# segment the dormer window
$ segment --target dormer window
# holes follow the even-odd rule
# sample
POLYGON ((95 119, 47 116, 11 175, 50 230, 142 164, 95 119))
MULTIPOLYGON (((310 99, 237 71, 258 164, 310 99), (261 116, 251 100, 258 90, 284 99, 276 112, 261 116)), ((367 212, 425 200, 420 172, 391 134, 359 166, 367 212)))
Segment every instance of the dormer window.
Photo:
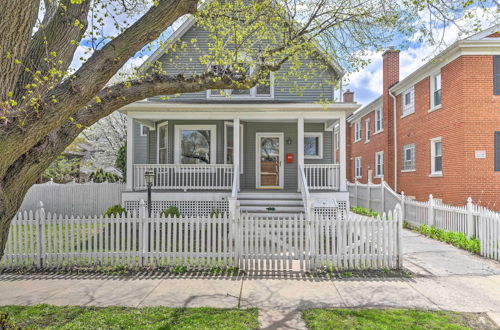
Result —
MULTIPOLYGON (((220 99, 227 99, 236 98, 240 99, 257 98, 274 98, 274 86, 273 75, 271 72, 267 72, 265 76, 261 76, 260 83, 253 87, 249 89, 234 89, 212 90, 207 90, 207 98, 220 99)), ((252 70, 250 66, 239 63, 233 67, 235 67, 239 70, 243 70, 245 74, 251 74, 252 70)), ((218 74, 222 75, 224 70, 224 66, 218 65, 213 65, 212 70, 216 75, 218 74)))

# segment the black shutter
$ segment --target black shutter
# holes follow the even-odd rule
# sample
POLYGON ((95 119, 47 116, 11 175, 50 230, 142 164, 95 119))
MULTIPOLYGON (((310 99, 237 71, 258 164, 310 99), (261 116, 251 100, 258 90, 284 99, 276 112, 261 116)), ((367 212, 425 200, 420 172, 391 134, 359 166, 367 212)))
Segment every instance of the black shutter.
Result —
POLYGON ((500 55, 496 55, 494 56, 493 57, 493 70, 494 78, 493 76, 494 82, 493 80, 494 86, 494 95, 500 95, 500 55))
POLYGON ((500 131, 496 131, 495 134, 495 147, 494 145, 495 151, 495 171, 500 171, 500 131))

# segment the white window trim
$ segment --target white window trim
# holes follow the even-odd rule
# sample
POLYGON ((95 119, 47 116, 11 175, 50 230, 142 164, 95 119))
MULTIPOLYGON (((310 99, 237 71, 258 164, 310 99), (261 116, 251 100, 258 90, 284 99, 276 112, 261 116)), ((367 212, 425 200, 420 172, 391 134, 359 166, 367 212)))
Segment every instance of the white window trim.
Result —
POLYGON ((160 123, 159 123, 156 128, 156 141, 157 139, 156 144, 157 149, 156 156, 156 163, 159 164, 160 164, 159 156, 160 150, 160 136, 159 131, 160 133, 160 128, 164 126, 168 126, 166 128, 167 144, 166 148, 167 156, 167 160, 168 162, 169 154, 169 138, 168 121, 160 123))
POLYGON ((180 132, 183 130, 210 130, 211 132, 210 145, 211 143, 210 158, 210 164, 216 164, 216 154, 217 156, 216 150, 217 146, 216 144, 217 138, 216 125, 175 125, 174 148, 174 164, 180 164, 180 152, 181 148, 180 143, 181 143, 180 132))
POLYGON ((402 97, 402 113, 401 118, 403 118, 414 113, 415 113, 415 96, 414 85, 403 92, 402 97), (405 99, 407 94, 410 94, 411 100, 410 106, 405 104, 405 99))
POLYGON ((340 148, 339 137, 339 133, 337 132, 336 131, 334 135, 335 139, 335 150, 339 150, 340 148))
POLYGON ((361 141, 362 130, 361 129, 361 120, 356 120, 354 124, 354 132, 355 130, 354 138, 354 142, 358 142, 361 141), (358 133, 359 131, 359 135, 358 133))
POLYGON ((382 178, 384 175, 384 151, 380 151, 375 153, 375 178, 382 178), (381 155, 381 159, 382 161, 381 163, 382 173, 377 173, 378 169, 378 156, 381 155))
MULTIPOLYGON (((243 124, 240 124, 240 153, 239 151, 240 157, 240 165, 239 163, 240 171, 240 175, 241 173, 242 175, 244 166, 243 165, 244 158, 243 147, 243 135, 244 129, 243 124)), ((232 127, 235 125, 231 122, 224 122, 224 164, 227 164, 227 127, 232 127)))
POLYGON ((146 127, 145 125, 141 124, 140 125, 140 129, 139 136, 142 137, 146 137, 147 135, 148 134, 144 134, 144 127, 146 127))
POLYGON ((402 168, 401 172, 415 172, 416 170, 416 144, 414 143, 411 143, 403 145, 403 153, 402 168), (405 158, 406 156, 406 150, 411 149, 410 147, 411 145, 414 151, 413 154, 412 152, 414 158, 413 161, 413 168, 407 169, 404 168, 406 160, 405 158))
POLYGON ((307 137, 318 137, 318 146, 319 150, 318 151, 318 155, 313 156, 304 154, 304 159, 323 159, 323 133, 321 132, 304 132, 304 139, 307 137))
POLYGON ((383 132, 384 129, 383 118, 384 120, 383 111, 382 109, 376 109, 375 112, 375 116, 374 131, 373 135, 383 132), (377 113, 380 113, 380 123, 381 121, 380 129, 377 129, 377 113))
MULTIPOLYGON (((442 174, 442 170, 440 171, 435 171, 435 164, 434 160, 435 156, 435 143, 437 142, 441 142, 441 160, 443 156, 442 147, 442 141, 441 137, 438 137, 430 139, 431 147, 431 155, 430 153, 431 159, 430 157, 431 165, 431 172, 429 176, 432 177, 440 177, 444 174, 442 174)), ((441 165, 442 167, 442 162, 441 165)))
POLYGON ((441 75, 441 71, 440 70, 430 75, 430 91, 429 89, 430 95, 430 107, 428 111, 429 112, 431 112, 440 109, 442 106, 442 75, 441 78, 441 102, 440 104, 435 106, 434 103, 434 92, 435 86, 434 79, 437 75, 441 75))
POLYGON ((355 178, 360 179, 358 178, 362 178, 362 157, 360 156, 356 157, 355 158, 355 178), (359 176, 358 173, 358 167, 359 169, 359 176), (358 165, 358 161, 359 163, 359 168, 358 165))
POLYGON ((370 120, 369 118, 365 120, 365 143, 369 143, 371 140, 371 133, 370 124, 370 120))
POLYGON ((220 100, 227 99, 227 100, 236 99, 240 100, 243 99, 274 99, 274 73, 270 72, 270 95, 257 95, 257 86, 250 88, 250 95, 232 95, 231 92, 232 89, 224 89, 224 95, 212 95, 212 90, 208 89, 206 95, 207 99, 216 99, 220 100))

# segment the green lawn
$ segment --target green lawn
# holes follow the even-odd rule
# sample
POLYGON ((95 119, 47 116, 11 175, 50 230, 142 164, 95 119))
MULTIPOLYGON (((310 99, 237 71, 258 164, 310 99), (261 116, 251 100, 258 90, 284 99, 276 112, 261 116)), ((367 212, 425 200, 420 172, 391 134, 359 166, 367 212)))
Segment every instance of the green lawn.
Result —
POLYGON ((16 326, 23 328, 78 329, 258 329, 258 309, 225 309, 203 308, 178 308, 156 307, 140 308, 112 307, 101 308, 95 307, 87 307, 65 306, 61 307, 49 305, 37 305, 33 306, 0 306, 0 312, 8 313, 9 320, 14 322, 16 326))
MULTIPOLYGON (((389 309, 385 310, 371 309, 356 310, 352 309, 314 309, 303 311, 302 316, 307 325, 308 329, 371 329, 375 330, 390 329, 467 329, 476 328, 474 324, 481 324, 478 314, 463 314, 450 312, 436 311, 423 311, 411 310, 389 309)), ((495 328, 494 324, 485 317, 482 321, 495 328)))

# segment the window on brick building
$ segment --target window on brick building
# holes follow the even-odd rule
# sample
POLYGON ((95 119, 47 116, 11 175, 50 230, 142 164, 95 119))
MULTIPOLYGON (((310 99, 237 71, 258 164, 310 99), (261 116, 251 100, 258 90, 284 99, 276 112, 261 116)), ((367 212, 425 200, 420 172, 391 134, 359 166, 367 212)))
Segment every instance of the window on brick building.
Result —
POLYGON ((403 145, 402 152, 403 159, 402 166, 403 164, 402 170, 405 171, 415 171, 416 167, 415 166, 416 162, 415 161, 415 144, 406 144, 408 145, 403 145))
POLYGON ((500 55, 495 55, 494 57, 493 55, 494 69, 493 67, 494 75, 494 95, 500 95, 500 55))
POLYGON ((361 124, 360 120, 359 120, 355 122, 355 133, 354 142, 360 141, 361 139, 361 124))
POLYGON ((355 157, 355 177, 357 178, 361 178, 362 176, 362 157, 355 157))
POLYGON ((375 177, 379 178, 384 176, 384 152, 382 151, 380 151, 375 153, 375 177))
POLYGON ((431 109, 435 108, 441 105, 442 98, 441 85, 441 73, 438 73, 438 74, 431 76, 431 109))
POLYGON ((406 116, 410 114, 414 113, 415 109, 414 104, 414 87, 411 87, 403 93, 403 101, 402 112, 402 116, 406 116))
POLYGON ((442 175, 442 145, 441 138, 439 137, 437 138, 431 139, 431 175, 438 176, 442 175))
POLYGON ((381 132, 383 129, 383 113, 382 109, 378 109, 376 110, 375 111, 375 133, 381 132))
POLYGON ((495 171, 500 171, 500 131, 496 131, 495 134, 494 138, 495 138, 494 144, 495 152, 494 158, 495 160, 495 171))
POLYGON ((370 119, 366 119, 365 124, 365 142, 370 142, 371 133, 370 126, 370 119))

